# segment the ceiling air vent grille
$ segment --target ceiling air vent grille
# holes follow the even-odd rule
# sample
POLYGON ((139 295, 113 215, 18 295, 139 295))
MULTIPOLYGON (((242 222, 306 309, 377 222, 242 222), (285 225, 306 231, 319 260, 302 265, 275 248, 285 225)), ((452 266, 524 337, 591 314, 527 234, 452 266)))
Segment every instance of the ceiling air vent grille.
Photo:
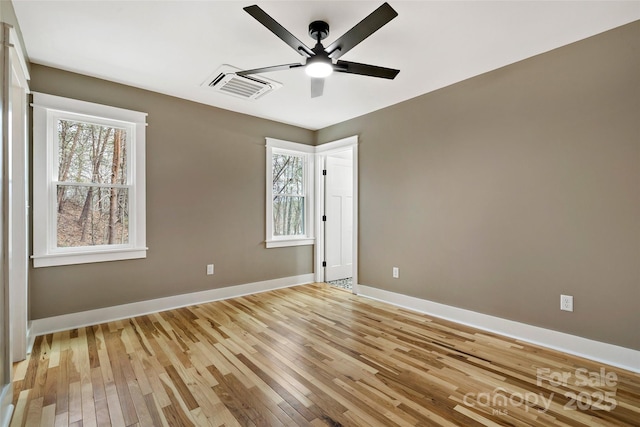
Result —
POLYGON ((281 84, 273 81, 261 78, 256 78, 252 76, 239 76, 234 73, 239 69, 226 65, 224 65, 214 73, 214 78, 207 79, 205 83, 207 86, 219 92, 244 99, 255 100, 274 90, 281 88, 281 84))

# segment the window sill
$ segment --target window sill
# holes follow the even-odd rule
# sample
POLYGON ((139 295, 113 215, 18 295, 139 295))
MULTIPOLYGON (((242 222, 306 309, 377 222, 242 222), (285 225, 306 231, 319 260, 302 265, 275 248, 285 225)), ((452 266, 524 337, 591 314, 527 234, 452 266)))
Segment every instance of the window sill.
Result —
POLYGON ((71 252, 54 254, 34 255, 32 256, 34 268, 79 264, 90 263, 136 259, 146 258, 146 253, 149 248, 129 248, 125 249, 116 249, 92 252, 71 252))
POLYGON ((303 239, 273 240, 269 240, 265 242, 267 248, 287 247, 294 246, 315 245, 315 238, 305 238, 303 239))

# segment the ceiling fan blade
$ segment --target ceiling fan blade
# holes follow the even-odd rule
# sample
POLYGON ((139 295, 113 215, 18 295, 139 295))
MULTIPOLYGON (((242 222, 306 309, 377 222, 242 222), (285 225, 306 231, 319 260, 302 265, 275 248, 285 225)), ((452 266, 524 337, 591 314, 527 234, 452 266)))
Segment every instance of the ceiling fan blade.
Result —
POLYGON ((282 40, 303 56, 310 57, 314 56, 314 52, 292 34, 265 12, 257 5, 244 7, 244 10, 257 20, 279 38, 282 40))
POLYGON ((253 69, 240 71, 239 71, 234 74, 241 76, 275 71, 286 70, 303 66, 303 64, 297 63, 287 64, 265 67, 253 69))
POLYGON ((322 96, 323 92, 324 84, 324 78, 311 78, 311 97, 313 98, 317 97, 322 96))
POLYGON ((394 18, 399 14, 386 2, 365 18, 346 33, 331 44, 325 50, 331 59, 335 59, 339 58, 394 18))
POLYGON ((388 79, 394 79, 400 70, 365 64, 338 60, 334 67, 334 71, 376 77, 388 79))

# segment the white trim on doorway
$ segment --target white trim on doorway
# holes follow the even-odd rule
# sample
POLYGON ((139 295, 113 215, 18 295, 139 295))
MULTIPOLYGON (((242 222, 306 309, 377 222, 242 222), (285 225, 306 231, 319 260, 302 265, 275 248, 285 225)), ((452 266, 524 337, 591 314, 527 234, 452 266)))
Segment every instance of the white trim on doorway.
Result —
POLYGON ((29 231, 29 217, 30 213, 29 198, 29 149, 28 126, 28 95, 30 91, 28 82, 30 77, 18 36, 15 29, 11 27, 10 34, 11 50, 10 48, 12 74, 10 84, 11 133, 10 137, 11 149, 11 192, 10 196, 11 224, 10 244, 11 248, 9 277, 10 281, 11 326, 12 334, 12 361, 16 362, 24 359, 27 353, 28 293, 29 231))
POLYGON ((2 219, 1 224, 1 256, 0 305, 2 303, 0 357, 0 427, 8 426, 13 410, 12 362, 24 359, 26 348, 28 241, 27 203, 28 199, 27 116, 28 70, 16 31, 11 25, 0 21, 0 66, 2 77, 0 92, 0 117, 2 161, 0 187, 2 219))
POLYGON ((316 162, 318 166, 316 176, 316 227, 315 268, 315 278, 317 282, 323 282, 325 278, 323 265, 325 249, 324 223, 321 219, 325 209, 324 202, 324 182, 322 172, 325 167, 327 156, 333 154, 350 150, 352 151, 353 166, 353 264, 353 293, 358 294, 358 179, 358 135, 316 146, 316 162))

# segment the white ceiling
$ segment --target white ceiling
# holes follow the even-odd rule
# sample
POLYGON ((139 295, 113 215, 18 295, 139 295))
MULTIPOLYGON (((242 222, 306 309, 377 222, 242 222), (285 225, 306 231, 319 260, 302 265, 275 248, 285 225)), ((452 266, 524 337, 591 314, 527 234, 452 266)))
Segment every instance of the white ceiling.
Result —
POLYGON ((340 59, 401 69, 395 81, 340 73, 328 77, 322 97, 310 99, 309 79, 301 68, 262 75, 284 84, 282 88, 255 101, 241 100, 200 86, 223 63, 244 69, 298 62, 305 60, 244 11, 242 7, 256 3, 302 41, 313 48, 313 40, 307 35, 308 25, 312 20, 326 20, 332 31, 324 43, 325 47, 378 7, 384 1, 186 1, 182 0, 128 1, 55 1, 12 0, 29 57, 34 62, 130 85, 226 109, 316 130, 400 102, 474 76, 640 19, 640 1, 388 1, 400 15, 340 59))

